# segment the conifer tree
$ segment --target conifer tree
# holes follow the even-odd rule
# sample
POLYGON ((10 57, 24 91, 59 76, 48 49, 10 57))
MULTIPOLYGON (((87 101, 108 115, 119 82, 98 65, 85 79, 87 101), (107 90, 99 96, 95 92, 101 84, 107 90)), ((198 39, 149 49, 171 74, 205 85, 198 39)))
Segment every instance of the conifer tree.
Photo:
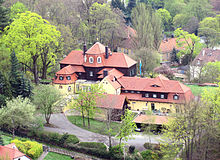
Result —
POLYGON ((8 9, 3 6, 4 0, 0 0, 0 34, 2 32, 6 25, 7 26, 9 23, 9 9, 8 9))
POLYGON ((128 4, 126 8, 126 16, 125 14, 126 18, 126 22, 129 26, 131 22, 131 14, 132 10, 136 5, 136 0, 129 0, 128 4))

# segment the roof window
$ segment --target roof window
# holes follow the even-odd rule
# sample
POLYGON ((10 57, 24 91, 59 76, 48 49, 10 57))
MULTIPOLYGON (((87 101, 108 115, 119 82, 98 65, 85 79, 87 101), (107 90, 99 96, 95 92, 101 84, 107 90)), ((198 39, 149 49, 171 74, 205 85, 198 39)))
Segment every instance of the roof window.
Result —
POLYGON ((93 63, 94 61, 93 57, 89 57, 89 63, 93 63))
POLYGON ((101 62, 101 57, 97 57, 97 63, 101 63, 102 61, 101 62))
POLYGON ((67 80, 71 80, 71 77, 69 76, 66 77, 67 80))

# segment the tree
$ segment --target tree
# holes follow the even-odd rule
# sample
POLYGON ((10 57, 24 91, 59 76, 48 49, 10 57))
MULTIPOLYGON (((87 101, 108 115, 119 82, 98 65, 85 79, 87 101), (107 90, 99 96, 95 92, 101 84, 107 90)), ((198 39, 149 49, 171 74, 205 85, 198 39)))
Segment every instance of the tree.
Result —
POLYGON ((18 3, 13 4, 10 9, 11 9, 10 14, 10 18, 11 20, 16 19, 20 16, 17 14, 23 13, 27 11, 28 11, 28 10, 24 4, 20 2, 16 2, 18 3))
POLYGON ((158 67, 154 69, 154 73, 155 71, 156 73, 165 75, 165 76, 169 78, 167 79, 173 79, 174 77, 174 71, 172 71, 172 70, 168 65, 164 64, 163 65, 158 67))
POLYGON ((118 8, 125 13, 126 11, 124 4, 124 1, 118 0, 112 0, 111 2, 111 6, 114 8, 118 8))
POLYGON ((205 41, 207 48, 216 46, 216 45, 220 44, 220 17, 219 15, 215 17, 209 17, 205 18, 200 22, 199 27, 199 35, 201 36, 205 36, 205 41))
POLYGON ((53 26, 47 21, 41 18, 38 14, 27 11, 26 13, 21 13, 19 18, 14 20, 9 27, 6 28, 6 33, 3 37, 4 42, 11 51, 14 50, 17 54, 19 61, 26 67, 34 74, 34 80, 37 85, 39 81, 38 77, 39 71, 39 65, 43 66, 42 67, 42 78, 46 79, 46 73, 49 66, 55 63, 55 60, 57 56, 56 52, 56 48, 59 44, 60 32, 53 26))
POLYGON ((85 123, 84 118, 86 115, 88 122, 88 128, 90 128, 90 118, 94 118, 93 117, 95 113, 97 104, 96 100, 97 98, 102 96, 103 91, 102 86, 100 86, 96 84, 92 85, 91 86, 88 90, 83 90, 82 88, 79 92, 79 95, 77 99, 76 99, 74 104, 73 107, 80 111, 83 119, 83 126, 85 126, 85 123))
POLYGON ((5 74, 3 74, 0 70, 0 109, 1 107, 6 105, 6 101, 7 99, 11 99, 12 98, 11 87, 8 79, 5 74))
POLYGON ((172 17, 172 18, 176 16, 178 14, 182 13, 186 5, 184 2, 184 0, 167 0, 165 1, 164 2, 164 8, 169 11, 169 12, 172 17))
POLYGON ((49 122, 51 115, 54 111, 56 106, 56 103, 60 100, 61 96, 60 92, 54 86, 48 85, 38 85, 40 86, 36 86, 33 91, 33 102, 39 109, 42 114, 44 114, 45 120, 46 120, 46 124, 50 124, 49 122))
POLYGON ((153 72, 153 69, 157 67, 158 65, 159 67, 160 61, 160 56, 158 52, 154 50, 147 48, 142 48, 138 50, 137 49, 134 59, 139 62, 141 59, 142 67, 141 65, 143 75, 139 75, 141 76, 145 76, 146 73, 147 75, 148 76, 152 76, 153 72))
POLYGON ((11 70, 9 80, 11 88, 11 90, 13 97, 17 98, 20 94, 23 97, 30 97, 32 92, 31 93, 32 87, 31 89, 30 81, 24 77, 20 70, 20 65, 18 61, 14 51, 11 54, 11 70))
POLYGON ((199 78, 200 83, 214 83, 219 82, 219 78, 218 80, 220 73, 220 62, 218 61, 216 62, 208 62, 207 65, 206 63, 202 69, 201 74, 199 78))
POLYGON ((161 21, 157 14, 155 12, 150 6, 147 6, 143 3, 139 3, 132 11, 132 16, 131 14, 132 19, 132 23, 134 27, 134 28, 137 32, 137 48, 142 48, 142 47, 151 49, 158 50, 159 46, 160 46, 162 34, 161 21))
POLYGON ((123 140, 127 141, 129 138, 129 136, 133 136, 131 135, 135 132, 136 126, 137 125, 133 122, 134 116, 134 115, 131 110, 126 109, 124 115, 123 114, 121 118, 122 122, 121 125, 120 130, 116 137, 117 138, 119 139, 119 148, 121 145, 122 140, 123 140))
POLYGON ((9 24, 9 9, 8 9, 3 6, 4 0, 0 0, 0 34, 2 32, 5 27, 9 24))
POLYGON ((136 0, 129 0, 128 3, 127 7, 126 8, 126 14, 125 12, 126 18, 126 22, 129 26, 130 25, 132 21, 132 17, 131 16, 132 10, 136 5, 136 0))
POLYGON ((162 21, 163 27, 165 31, 170 31, 172 29, 171 26, 172 18, 169 12, 170 11, 168 11, 165 9, 160 8, 160 10, 159 8, 156 12, 160 17, 162 21))
POLYGON ((179 51, 178 53, 180 58, 181 57, 187 55, 189 55, 189 59, 187 63, 187 64, 191 64, 191 61, 192 63, 194 57, 201 51, 202 47, 199 41, 200 41, 200 38, 198 37, 194 34, 189 34, 189 33, 185 31, 180 28, 176 29, 174 33, 177 38, 176 43, 177 41, 177 46, 180 47, 184 47, 184 49, 179 51))
POLYGON ((11 100, 6 102, 6 106, 0 109, 0 126, 3 127, 8 128, 6 129, 10 130, 14 138, 15 132, 15 130, 22 128, 28 128, 35 124, 35 117, 34 115, 35 111, 35 107, 28 98, 17 97, 17 98, 11 100))
POLYGON ((171 62, 175 63, 179 63, 179 60, 177 56, 177 51, 174 47, 171 53, 171 62))
POLYGON ((4 38, 0 37, 0 70, 3 72, 8 72, 6 73, 10 72, 10 66, 11 68, 10 63, 10 53, 8 48, 2 43, 3 39, 4 38))

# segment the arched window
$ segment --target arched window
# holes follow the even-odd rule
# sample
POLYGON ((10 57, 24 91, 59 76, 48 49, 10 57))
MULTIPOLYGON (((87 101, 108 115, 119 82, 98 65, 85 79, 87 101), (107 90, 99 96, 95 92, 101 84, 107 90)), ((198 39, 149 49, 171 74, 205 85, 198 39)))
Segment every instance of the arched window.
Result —
POLYGON ((69 76, 66 77, 67 80, 71 80, 71 77, 69 76))
POLYGON ((63 76, 59 76, 59 80, 63 80, 65 78, 63 76))
POLYGON ((178 100, 179 98, 179 96, 178 95, 174 95, 173 98, 174 100, 178 100))
POLYGON ((101 57, 97 57, 97 63, 101 63, 101 57))
POLYGON ((93 63, 94 61, 93 57, 89 57, 89 63, 93 63))

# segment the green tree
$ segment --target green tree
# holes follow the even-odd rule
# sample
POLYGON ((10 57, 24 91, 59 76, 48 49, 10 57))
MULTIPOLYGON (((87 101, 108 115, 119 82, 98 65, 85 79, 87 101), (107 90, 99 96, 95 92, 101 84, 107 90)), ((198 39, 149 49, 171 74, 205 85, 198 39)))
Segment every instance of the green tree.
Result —
POLYGON ((3 38, 1 36, 0 38, 0 71, 4 72, 8 72, 6 73, 10 72, 10 66, 11 68, 10 63, 10 53, 8 48, 5 48, 7 47, 3 44, 5 43, 2 43, 3 38))
POLYGON ((176 63, 174 62, 178 63, 179 61, 178 57, 177 56, 177 52, 178 52, 174 47, 171 53, 171 62, 172 62, 176 63))
POLYGON ((118 8, 122 11, 125 12, 126 11, 124 3, 124 1, 118 0, 112 0, 111 2, 111 6, 114 8, 118 8))
POLYGON ((27 11, 25 13, 21 13, 19 18, 14 20, 9 27, 6 28, 6 33, 3 37, 4 42, 8 48, 12 51, 13 50, 18 53, 17 55, 20 62, 31 71, 34 75, 34 80, 37 85, 39 81, 38 76, 40 70, 38 65, 42 66, 41 71, 42 69, 42 78, 45 79, 47 70, 50 65, 54 64, 56 59, 57 55, 56 51, 59 44, 60 32, 53 26, 47 21, 37 14, 27 11))
POLYGON ((32 87, 31 89, 30 81, 24 77, 20 70, 20 65, 18 61, 14 51, 11 54, 11 70, 9 80, 11 88, 11 91, 14 98, 15 96, 15 98, 20 95, 23 97, 27 97, 31 96, 32 91, 31 93, 32 87))
POLYGON ((161 42, 162 35, 162 31, 161 22, 160 18, 150 6, 147 6, 143 3, 139 3, 132 11, 132 16, 131 14, 132 19, 132 23, 134 27, 134 28, 137 32, 137 48, 147 48, 151 49, 158 50, 159 47, 161 42))
POLYGON ((79 95, 77 99, 76 98, 74 105, 73 103, 73 107, 80 111, 83 119, 83 126, 85 126, 85 116, 87 117, 88 123, 88 128, 90 128, 90 119, 93 118, 94 115, 96 110, 97 103, 96 99, 103 96, 102 94, 104 93, 102 88, 103 87, 96 84, 94 84, 90 86, 92 87, 87 88, 89 89, 88 90, 82 89, 79 91, 79 95))
POLYGON ((133 136, 131 135, 135 132, 136 126, 136 125, 133 121, 135 115, 130 110, 126 109, 124 115, 123 114, 121 118, 122 122, 121 125, 120 130, 116 137, 117 138, 119 139, 119 148, 121 145, 122 140, 123 140, 127 141, 129 138, 129 136, 133 136))
POLYGON ((220 62, 218 61, 216 62, 209 62, 206 64, 205 65, 202 69, 200 77, 200 83, 214 83, 219 82, 219 78, 218 80, 220 73, 220 62))
POLYGON ((127 7, 126 8, 126 15, 125 13, 126 17, 126 22, 129 26, 131 23, 131 18, 132 20, 131 16, 132 10, 136 5, 136 0, 129 0, 128 3, 127 7))
POLYGON ((38 85, 40 86, 36 86, 33 91, 33 103, 38 107, 40 111, 44 116, 47 124, 49 124, 50 118, 56 107, 56 103, 61 99, 61 95, 59 91, 54 86, 48 85, 38 85))
POLYGON ((201 43, 199 42, 200 40, 201 39, 194 34, 189 34, 189 33, 185 31, 180 28, 177 28, 174 33, 177 38, 176 42, 178 47, 184 47, 184 49, 183 49, 178 52, 180 58, 186 55, 189 55, 189 58, 187 64, 191 64, 191 63, 195 57, 201 51, 202 47, 201 43))
POLYGON ((11 9, 10 14, 10 18, 11 20, 16 19, 20 16, 17 14, 22 13, 23 13, 27 11, 28 11, 28 10, 24 4, 20 2, 16 2, 18 3, 13 4, 10 9, 11 9))
POLYGON ((207 48, 212 47, 213 47, 220 44, 220 15, 219 15, 215 17, 207 17, 202 20, 199 25, 199 35, 201 36, 205 36, 205 41, 207 48))
POLYGON ((24 98, 18 97, 16 98, 6 102, 6 107, 1 108, 0 111, 0 126, 3 127, 7 128, 13 135, 13 138, 15 134, 15 130, 22 128, 28 128, 35 124, 35 117, 34 115, 35 111, 35 107, 28 98, 24 98))
POLYGON ((160 10, 159 8, 156 12, 160 17, 162 21, 164 29, 166 30, 164 31, 170 31, 171 30, 171 26, 172 18, 169 12, 170 11, 168 11, 165 9, 160 8, 160 10))
POLYGON ((8 9, 3 6, 4 0, 0 0, 0 34, 2 32, 5 27, 9 24, 9 9, 8 9))
POLYGON ((169 11, 170 15, 173 17, 174 17, 178 14, 182 13, 186 5, 184 2, 184 0, 168 0, 164 1, 164 8, 169 11))
POLYGON ((12 98, 11 87, 10 83, 9 82, 8 77, 0 71, 0 109, 1 107, 6 105, 6 101, 7 99, 11 99, 12 98))

